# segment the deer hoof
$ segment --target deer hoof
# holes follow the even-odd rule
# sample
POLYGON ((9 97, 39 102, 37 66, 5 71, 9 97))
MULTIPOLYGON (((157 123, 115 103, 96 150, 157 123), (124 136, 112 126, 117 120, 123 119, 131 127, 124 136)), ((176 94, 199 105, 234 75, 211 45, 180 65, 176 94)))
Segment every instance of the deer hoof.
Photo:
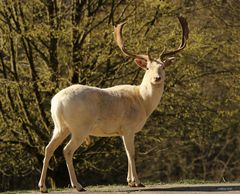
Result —
POLYGON ((77 185, 74 185, 73 188, 75 188, 78 192, 82 192, 87 191, 80 185, 82 184, 77 183, 77 185))
POLYGON ((129 182, 128 185, 130 187, 146 187, 141 183, 129 182))
POLYGON ((83 188, 81 188, 76 190, 79 192, 83 192, 87 191, 83 188))
POLYGON ((46 187, 40 186, 39 189, 40 187, 40 192, 43 193, 48 193, 48 191, 46 187))
POLYGON ((131 187, 135 187, 135 183, 133 182, 128 182, 128 186, 131 187))

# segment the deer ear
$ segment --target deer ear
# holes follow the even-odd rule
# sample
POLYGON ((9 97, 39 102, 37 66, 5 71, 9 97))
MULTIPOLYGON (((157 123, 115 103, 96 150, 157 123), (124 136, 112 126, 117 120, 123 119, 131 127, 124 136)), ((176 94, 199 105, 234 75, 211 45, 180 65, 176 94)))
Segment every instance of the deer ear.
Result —
POLYGON ((164 67, 166 67, 170 65, 174 62, 175 57, 171 57, 167 58, 167 59, 163 61, 164 65, 164 67))
POLYGON ((147 61, 142 59, 135 59, 134 62, 140 67, 145 70, 149 69, 147 67, 147 61))

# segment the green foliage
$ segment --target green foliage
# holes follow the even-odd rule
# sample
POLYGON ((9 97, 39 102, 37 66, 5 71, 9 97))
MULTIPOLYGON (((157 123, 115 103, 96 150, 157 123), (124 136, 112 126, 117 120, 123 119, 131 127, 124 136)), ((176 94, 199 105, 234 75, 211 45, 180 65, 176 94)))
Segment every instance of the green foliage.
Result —
MULTIPOLYGON (((189 22, 190 36, 185 50, 177 56, 175 64, 168 68, 165 91, 159 107, 153 114, 142 131, 137 136, 136 142, 137 156, 137 165, 140 177, 147 180, 168 181, 187 179, 196 179, 220 181, 240 180, 240 128, 239 124, 240 112, 240 102, 239 13, 239 2, 216 0, 210 2, 205 0, 197 1, 188 0, 170 1, 105 0, 101 1, 96 0, 84 1, 79 0, 63 1, 33 0, 29 1, 9 0, 0 1, 0 148, 0 190, 32 187, 36 187, 42 165, 44 149, 51 136, 53 126, 50 114, 50 100, 57 91, 74 83, 86 84, 101 87, 107 87, 118 84, 140 84, 143 73, 132 61, 124 57, 113 40, 112 33, 114 24, 127 20, 124 35, 127 48, 143 54, 149 47, 156 58, 164 47, 170 50, 176 48, 180 42, 180 28, 175 15, 183 14, 189 22)), ((81 147, 75 157, 78 175, 83 183, 123 183, 126 175, 127 163, 122 143, 120 138, 93 138, 90 147, 81 147)), ((69 182, 61 147, 56 153, 48 173, 50 185, 67 186, 69 182)))

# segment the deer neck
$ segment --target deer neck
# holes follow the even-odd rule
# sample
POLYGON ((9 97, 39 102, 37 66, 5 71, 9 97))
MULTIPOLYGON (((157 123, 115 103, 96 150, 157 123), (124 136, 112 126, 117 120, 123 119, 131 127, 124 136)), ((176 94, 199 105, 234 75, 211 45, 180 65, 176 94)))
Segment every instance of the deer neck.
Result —
POLYGON ((164 80, 162 83, 158 84, 153 84, 151 83, 147 74, 145 74, 142 82, 140 86, 139 87, 140 94, 143 100, 143 102, 147 116, 151 116, 149 115, 155 110, 159 103, 162 95, 163 94, 164 86, 164 80))

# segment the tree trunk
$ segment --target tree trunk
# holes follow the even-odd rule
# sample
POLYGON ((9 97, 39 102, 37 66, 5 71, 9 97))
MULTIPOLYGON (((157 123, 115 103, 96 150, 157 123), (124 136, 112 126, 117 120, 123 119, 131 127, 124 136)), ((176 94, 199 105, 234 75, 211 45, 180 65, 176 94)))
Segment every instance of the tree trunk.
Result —
POLYGON ((73 1, 72 22, 73 27, 72 36, 72 46, 73 44, 72 51, 72 60, 73 72, 71 80, 72 83, 79 83, 80 81, 80 71, 82 60, 81 54, 82 42, 83 38, 82 33, 84 33, 85 32, 80 32, 80 26, 81 20, 83 13, 83 8, 86 3, 86 1, 84 0, 75 0, 73 1))

